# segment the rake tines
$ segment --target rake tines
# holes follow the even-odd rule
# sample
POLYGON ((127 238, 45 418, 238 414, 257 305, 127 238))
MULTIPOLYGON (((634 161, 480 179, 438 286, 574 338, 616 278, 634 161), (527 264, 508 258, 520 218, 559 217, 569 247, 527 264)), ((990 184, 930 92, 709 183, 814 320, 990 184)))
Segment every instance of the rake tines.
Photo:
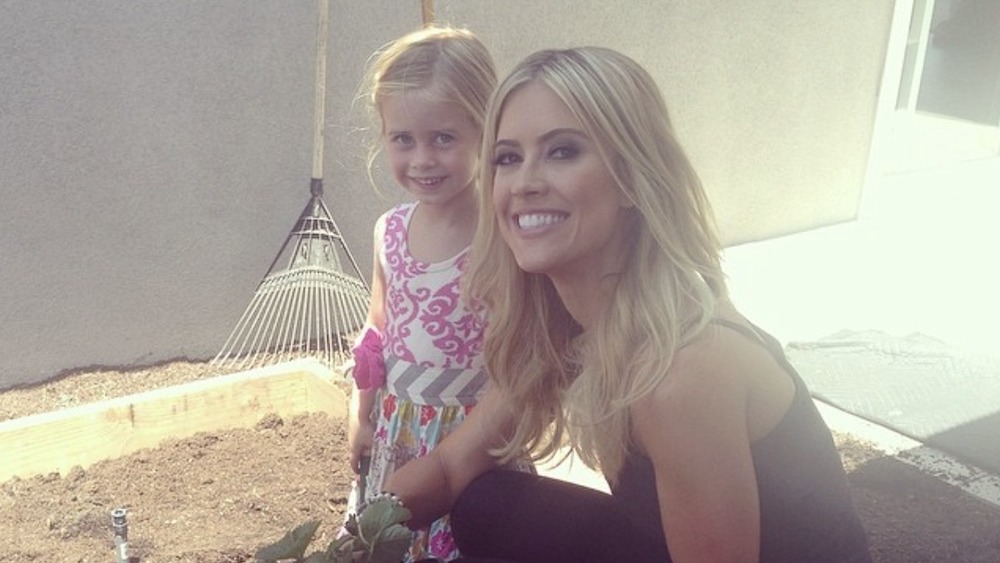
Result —
POLYGON ((321 181, 314 179, 311 190, 313 195, 255 292, 253 298, 220 352, 211 362, 216 365, 229 365, 237 369, 247 369, 303 357, 316 357, 332 369, 346 358, 352 336, 365 322, 369 300, 369 292, 361 273, 323 199, 321 181), (344 260, 353 268, 353 276, 343 272, 344 260), (275 269, 280 262, 284 267, 275 269))
POLYGON ((326 60, 327 35, 329 20, 329 0, 318 0, 318 22, 316 38, 315 116, 313 132, 313 163, 310 187, 311 197, 259 285, 251 302, 213 363, 243 369, 309 356, 317 357, 332 369, 347 356, 349 341, 366 320, 370 294, 362 275, 322 197, 326 60), (349 275, 343 270, 344 258, 353 270, 349 275), (286 264, 282 269, 275 269, 280 262, 286 264))

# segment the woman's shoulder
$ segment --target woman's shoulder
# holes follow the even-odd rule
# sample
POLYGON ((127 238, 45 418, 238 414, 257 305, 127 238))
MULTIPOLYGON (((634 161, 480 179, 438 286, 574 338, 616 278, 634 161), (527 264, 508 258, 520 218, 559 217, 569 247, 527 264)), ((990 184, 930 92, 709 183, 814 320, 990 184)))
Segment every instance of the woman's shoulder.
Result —
POLYGON ((677 349, 670 367, 668 379, 683 379, 695 377, 701 380, 705 378, 718 379, 732 379, 752 366, 767 362, 770 357, 759 340, 753 339, 749 334, 715 322, 710 322, 686 344, 677 349))
POLYGON ((789 407, 795 392, 795 385, 791 376, 779 362, 756 331, 745 320, 733 323, 709 323, 690 344, 679 349, 662 383, 651 395, 647 407, 652 409, 669 407, 678 410, 679 417, 690 409, 711 413, 726 409, 743 413, 752 438, 757 438, 769 431, 785 413, 789 407))
POLYGON ((640 451, 655 461, 665 451, 679 451, 685 448, 696 448, 705 440, 725 439, 734 442, 746 434, 743 428, 746 418, 750 384, 744 370, 740 368, 742 362, 753 361, 751 352, 745 349, 746 344, 736 339, 737 335, 710 323, 690 341, 675 352, 666 373, 650 391, 633 403, 630 414, 637 445, 640 451))
POLYGON ((691 405, 711 403, 715 401, 727 401, 727 397, 745 397, 757 373, 775 368, 774 360, 760 342, 752 339, 748 335, 711 321, 690 341, 676 350, 665 375, 648 398, 655 404, 665 401, 686 403, 691 405))
POLYGON ((691 341, 677 349, 663 380, 664 385, 669 391, 690 393, 724 389, 732 390, 741 385, 741 376, 749 364, 755 363, 759 346, 755 346, 747 341, 746 337, 713 323, 709 323, 691 341))
POLYGON ((762 389, 761 381, 774 381, 772 361, 763 346, 735 331, 711 322, 690 342, 676 351, 664 377, 651 390, 631 406, 631 418, 640 450, 650 456, 668 442, 672 447, 696 447, 701 440, 718 440, 725 436, 731 441, 754 439, 776 418, 781 416, 781 404, 768 405, 765 413, 761 413, 755 397, 759 397, 762 389))

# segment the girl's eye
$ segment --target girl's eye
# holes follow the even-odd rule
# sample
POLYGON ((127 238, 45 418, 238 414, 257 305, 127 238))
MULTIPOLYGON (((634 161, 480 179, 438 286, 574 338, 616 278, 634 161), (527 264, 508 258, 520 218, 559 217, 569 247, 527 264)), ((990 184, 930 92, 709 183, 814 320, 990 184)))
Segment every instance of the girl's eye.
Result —
POLYGON ((408 146, 412 144, 413 140, 411 136, 408 134, 399 133, 401 134, 396 134, 390 137, 390 141, 394 144, 404 146, 408 146))
POLYGON ((503 152, 496 155, 493 161, 494 166, 503 166, 513 164, 520 161, 519 157, 516 153, 510 152, 503 152))
POLYGON ((455 140, 454 135, 447 133, 439 133, 435 138, 435 143, 439 145, 446 145, 450 143, 455 140))

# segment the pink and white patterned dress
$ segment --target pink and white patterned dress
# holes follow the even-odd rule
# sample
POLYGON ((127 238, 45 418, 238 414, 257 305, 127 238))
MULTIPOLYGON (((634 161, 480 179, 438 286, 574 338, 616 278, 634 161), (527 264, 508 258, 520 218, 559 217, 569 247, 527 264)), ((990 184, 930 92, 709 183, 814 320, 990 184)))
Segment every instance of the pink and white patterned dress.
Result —
MULTIPOLYGON (((385 303, 386 325, 383 331, 383 355, 386 371, 386 385, 379 391, 376 402, 376 425, 365 503, 381 491, 388 476, 407 461, 426 454, 463 421, 484 391, 488 380, 482 357, 484 325, 463 303, 460 297, 459 279, 467 261, 468 247, 448 260, 436 263, 425 263, 413 257, 408 248, 408 226, 417 204, 409 203, 392 208, 383 216, 385 227, 379 259, 385 281, 385 303)), ((417 532, 409 554, 410 561, 434 556, 448 561, 458 556, 446 517, 433 523, 428 530, 417 532)))

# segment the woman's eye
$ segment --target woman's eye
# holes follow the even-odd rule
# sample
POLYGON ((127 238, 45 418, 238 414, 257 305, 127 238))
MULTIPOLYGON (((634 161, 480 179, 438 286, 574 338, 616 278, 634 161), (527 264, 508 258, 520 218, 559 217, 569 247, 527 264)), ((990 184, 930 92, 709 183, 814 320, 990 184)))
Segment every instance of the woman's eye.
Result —
POLYGON ((450 143, 455 140, 454 135, 446 133, 440 133, 435 138, 435 142, 440 145, 446 145, 450 143))
POLYGON ((556 160, 569 159, 575 157, 579 152, 578 148, 571 146, 558 146, 550 150, 549 157, 556 160))
POLYGON ((496 166, 502 166, 509 165, 515 163, 519 161, 518 155, 515 153, 507 152, 496 154, 493 163, 496 166))

